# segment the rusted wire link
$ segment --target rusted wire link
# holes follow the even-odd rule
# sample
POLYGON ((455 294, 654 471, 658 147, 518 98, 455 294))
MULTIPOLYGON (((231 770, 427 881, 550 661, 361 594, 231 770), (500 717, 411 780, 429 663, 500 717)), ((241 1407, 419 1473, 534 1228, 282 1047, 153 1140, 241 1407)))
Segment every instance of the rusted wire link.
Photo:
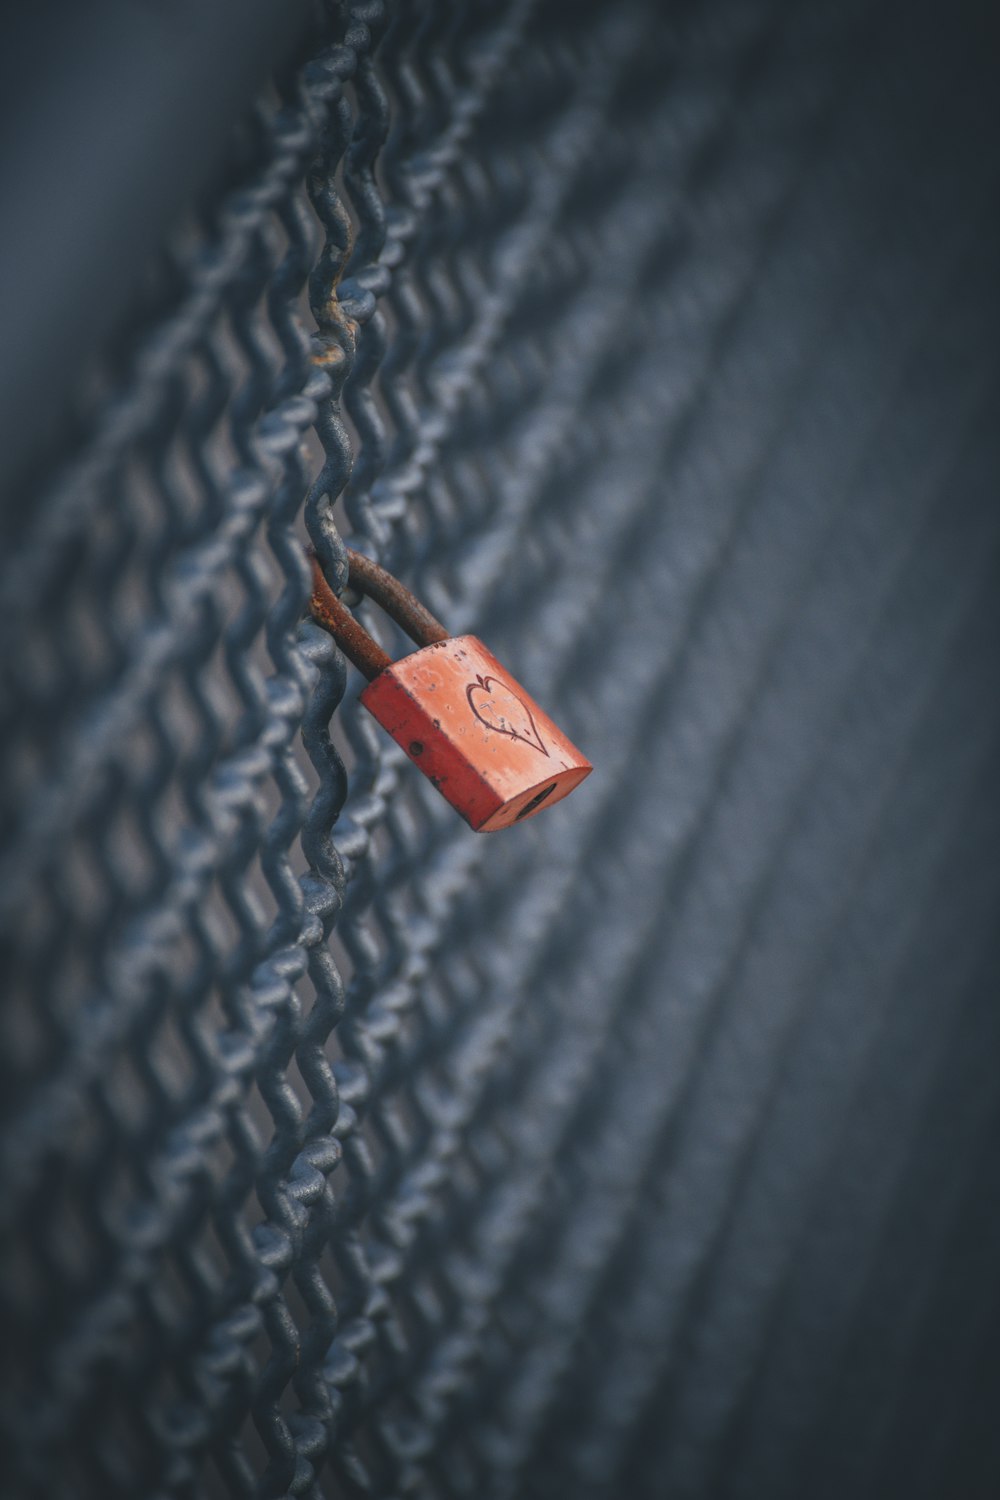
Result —
MULTIPOLYGON (((350 585, 379 604, 418 646, 431 645, 449 638, 447 630, 394 576, 360 553, 348 549, 350 585)), ((331 633, 350 660, 370 682, 391 663, 391 659, 377 644, 336 595, 323 574, 317 559, 312 556, 313 588, 310 607, 315 620, 331 633)))

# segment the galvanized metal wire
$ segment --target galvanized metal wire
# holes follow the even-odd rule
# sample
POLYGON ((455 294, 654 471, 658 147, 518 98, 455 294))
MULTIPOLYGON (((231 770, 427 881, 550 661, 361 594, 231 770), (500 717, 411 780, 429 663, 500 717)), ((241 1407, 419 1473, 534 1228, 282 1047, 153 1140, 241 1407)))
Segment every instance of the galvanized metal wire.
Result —
POLYGON ((148 314, 101 359, 78 439, 41 482, 0 570, 4 688, 2 1300, 8 1370, 2 1416, 12 1494, 30 1496, 714 1497, 986 1495, 1000 1478, 1000 1447, 985 1410, 1000 1386, 994 1335, 1000 1218, 988 1178, 996 1143, 997 649, 996 160, 979 149, 988 91, 981 8, 965 0, 949 21, 891 3, 698 3, 363 0, 330 8, 298 64, 259 101, 224 189, 165 245, 148 314), (596 773, 572 800, 506 836, 473 836, 357 707, 357 678, 307 614, 310 546, 343 585, 349 544, 380 558, 450 626, 483 636, 594 760, 596 773))

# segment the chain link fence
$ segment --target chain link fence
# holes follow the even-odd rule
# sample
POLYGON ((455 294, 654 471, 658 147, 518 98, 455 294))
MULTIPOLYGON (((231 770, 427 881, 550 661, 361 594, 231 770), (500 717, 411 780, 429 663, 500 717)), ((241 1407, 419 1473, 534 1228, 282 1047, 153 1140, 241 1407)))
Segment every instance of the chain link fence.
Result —
POLYGON ((9 511, 0 578, 4 640, 3 1298, 7 1492, 18 1497, 501 1497, 546 1500, 994 1497, 1000 1484, 996 1156, 998 805, 997 209, 989 22, 983 7, 754 0, 544 1, 364 0, 319 15, 233 136, 226 170, 175 223, 137 290, 139 311, 81 367, 71 422, 9 511), (359 679, 307 614, 309 543, 342 585, 347 541, 390 566, 454 629, 484 638, 593 760, 596 772, 568 802, 495 838, 469 832, 357 705, 359 679))

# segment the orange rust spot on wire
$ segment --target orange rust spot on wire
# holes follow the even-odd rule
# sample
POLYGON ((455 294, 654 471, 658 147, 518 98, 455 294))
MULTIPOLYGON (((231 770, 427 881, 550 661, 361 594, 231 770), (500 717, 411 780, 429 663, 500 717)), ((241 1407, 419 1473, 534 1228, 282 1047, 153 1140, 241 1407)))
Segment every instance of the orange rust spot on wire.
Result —
POLYGON ((344 362, 346 355, 344 350, 337 342, 332 341, 315 349, 311 356, 313 364, 321 368, 335 368, 344 362))

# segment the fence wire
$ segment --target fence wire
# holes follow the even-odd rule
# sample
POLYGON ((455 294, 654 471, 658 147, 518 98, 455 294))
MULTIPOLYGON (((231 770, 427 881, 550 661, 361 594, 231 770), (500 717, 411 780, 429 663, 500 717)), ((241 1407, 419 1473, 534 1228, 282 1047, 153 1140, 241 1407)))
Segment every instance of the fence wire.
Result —
POLYGON ((24 502, 1 572, 4 691, 3 1313, 8 1492, 23 1497, 420 1496, 426 1500, 995 1495, 1000 1476, 996 1193, 997 758, 997 157, 982 141, 990 86, 981 8, 774 0, 582 0, 368 0, 332 8, 241 127, 224 190, 191 210, 148 273, 143 317, 84 373, 74 445, 24 502), (345 541, 379 557, 450 625, 483 636, 595 763, 595 775, 561 807, 496 839, 469 833, 357 705, 358 680, 306 613, 308 541, 342 583, 345 541))

